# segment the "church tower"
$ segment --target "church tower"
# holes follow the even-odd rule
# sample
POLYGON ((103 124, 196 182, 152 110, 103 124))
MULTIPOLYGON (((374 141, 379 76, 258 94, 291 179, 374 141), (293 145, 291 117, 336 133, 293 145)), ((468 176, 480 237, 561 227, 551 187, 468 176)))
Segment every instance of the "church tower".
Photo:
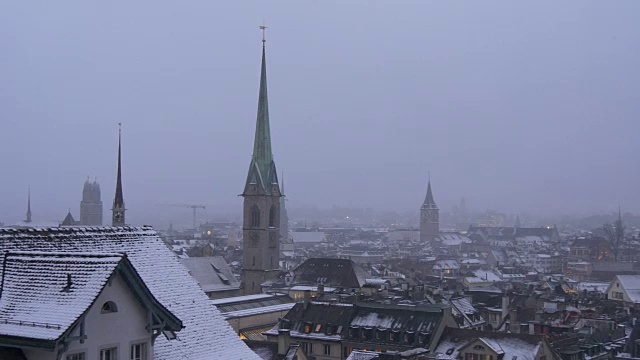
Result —
POLYGON ((112 212, 112 226, 125 226, 125 206, 123 196, 122 186, 121 171, 121 123, 119 123, 119 131, 118 154, 117 177, 116 191, 113 203, 112 212))
POLYGON ((244 197, 243 210, 243 269, 242 278, 245 295, 261 293, 261 283, 277 275, 279 270, 279 250, 280 200, 281 194, 271 147, 268 106, 265 48, 265 41, 263 36, 262 62, 256 126, 253 153, 243 193, 240 195, 244 197))
POLYGON ((102 226, 103 222, 103 207, 101 199, 101 193, 100 186, 95 179, 92 183, 88 178, 84 185, 82 200, 80 204, 80 225, 93 226, 102 226))
POLYGON ((431 187, 430 179, 429 178, 427 193, 423 204, 420 209, 420 239, 422 244, 429 243, 439 236, 439 210, 434 200, 431 187))

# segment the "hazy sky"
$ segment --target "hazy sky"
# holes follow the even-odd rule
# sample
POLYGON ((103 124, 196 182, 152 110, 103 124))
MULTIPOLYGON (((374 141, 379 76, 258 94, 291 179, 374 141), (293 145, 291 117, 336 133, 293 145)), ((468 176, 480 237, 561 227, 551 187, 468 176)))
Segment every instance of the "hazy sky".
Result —
MULTIPOLYGON (((213 212, 237 208, 250 159, 256 113, 261 45, 258 27, 265 18, 268 27, 267 57, 273 150, 278 168, 285 173, 289 205, 360 206, 399 210, 418 209, 426 192, 427 171, 431 171, 436 201, 445 210, 465 195, 472 208, 527 212, 612 212, 619 204, 628 211, 640 211, 640 139, 640 1, 333 1, 16 1, 0 1, 0 154, 2 161, 0 221, 9 222, 24 218, 27 186, 31 185, 35 220, 61 220, 69 207, 77 218, 83 183, 88 175, 99 177, 107 219, 115 187, 117 123, 123 121, 124 191, 129 223, 154 223, 155 203, 203 203, 213 212)), ((189 213, 188 209, 164 209, 172 212, 189 213)))

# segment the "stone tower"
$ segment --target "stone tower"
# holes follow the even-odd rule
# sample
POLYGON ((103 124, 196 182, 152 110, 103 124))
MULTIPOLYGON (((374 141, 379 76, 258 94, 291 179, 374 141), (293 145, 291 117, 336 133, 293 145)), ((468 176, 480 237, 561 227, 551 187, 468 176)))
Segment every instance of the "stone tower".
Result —
POLYGON ((262 59, 256 127, 252 159, 250 165, 243 193, 240 195, 244 197, 243 210, 243 269, 242 278, 245 295, 261 293, 261 283, 277 275, 279 270, 279 250, 280 200, 281 194, 271 147, 268 106, 265 48, 265 40, 263 39, 262 59))
POLYGON ((119 125, 118 157, 117 174, 117 179, 116 190, 112 210, 112 226, 125 226, 125 210, 126 212, 123 196, 122 186, 121 171, 121 122, 119 125))
POLYGON ((101 199, 101 193, 100 186, 95 179, 92 183, 88 178, 84 185, 82 200, 80 204, 80 225, 93 226, 102 226, 103 222, 103 205, 101 199))
POLYGON ((427 193, 423 204, 420 209, 420 238, 422 245, 432 241, 439 236, 439 210, 434 200, 431 187, 430 179, 429 178, 427 193))

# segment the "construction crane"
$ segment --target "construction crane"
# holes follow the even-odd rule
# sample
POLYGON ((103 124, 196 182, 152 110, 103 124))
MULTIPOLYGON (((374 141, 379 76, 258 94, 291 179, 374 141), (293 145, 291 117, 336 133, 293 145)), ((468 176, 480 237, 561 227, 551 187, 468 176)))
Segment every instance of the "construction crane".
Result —
POLYGON ((178 207, 192 208, 193 212, 193 228, 195 231, 196 227, 196 221, 197 209, 206 209, 206 206, 202 205, 186 204, 156 204, 156 206, 178 207))

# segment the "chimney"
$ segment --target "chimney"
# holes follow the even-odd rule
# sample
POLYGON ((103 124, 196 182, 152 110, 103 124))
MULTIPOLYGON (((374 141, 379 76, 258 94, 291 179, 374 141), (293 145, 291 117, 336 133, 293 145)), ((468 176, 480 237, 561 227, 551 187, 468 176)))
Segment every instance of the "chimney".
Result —
POLYGON ((505 316, 509 313, 509 309, 510 299, 508 295, 506 295, 502 297, 502 318, 507 317, 505 316))
POLYGON ((324 295, 324 289, 325 291, 324 284, 320 283, 319 283, 317 286, 317 296, 320 297, 324 295))
POLYGON ((279 329, 278 332, 278 355, 286 355, 290 346, 290 330, 288 329, 279 329))
POLYGON ((72 283, 72 279, 71 274, 67 274, 66 283, 65 287, 60 291, 65 292, 69 292, 71 289, 72 283))
POLYGON ((510 328, 511 332, 517 331, 519 334, 520 330, 519 332, 520 327, 518 321, 518 309, 514 309, 516 308, 510 310, 510 328))
POLYGON ((304 304, 304 305, 305 310, 308 306, 311 300, 311 295, 310 290, 304 290, 303 300, 304 304))

